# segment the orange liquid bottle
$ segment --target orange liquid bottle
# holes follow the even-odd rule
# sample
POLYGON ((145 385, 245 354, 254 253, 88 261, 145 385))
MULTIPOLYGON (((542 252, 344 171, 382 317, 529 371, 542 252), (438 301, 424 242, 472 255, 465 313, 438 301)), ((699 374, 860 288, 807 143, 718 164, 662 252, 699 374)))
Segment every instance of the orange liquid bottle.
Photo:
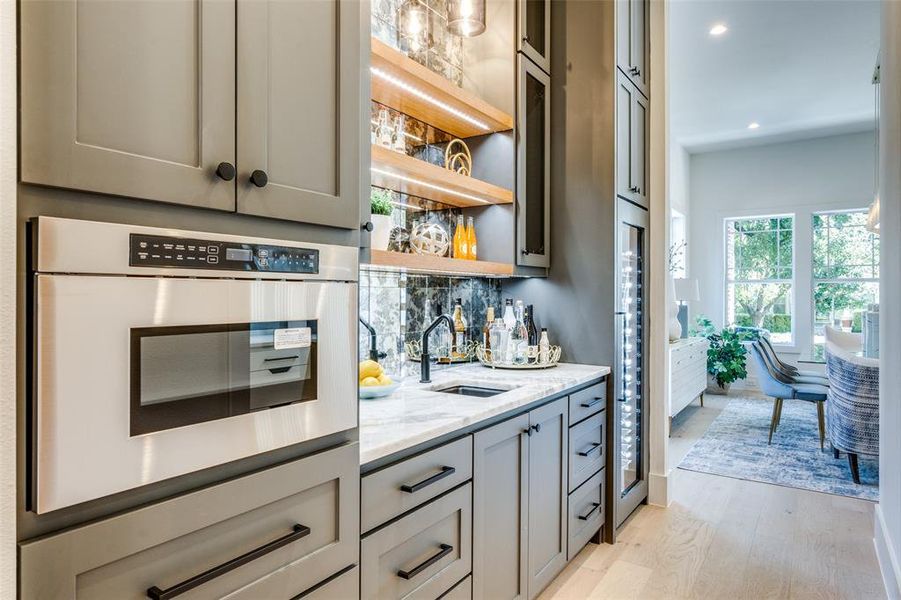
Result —
POLYGON ((469 217, 466 231, 468 250, 468 259, 473 260, 477 260, 477 239, 475 230, 473 217, 469 217))
POLYGON ((454 258, 463 259, 468 259, 468 243, 466 229, 463 216, 459 215, 457 218, 457 222, 453 238, 454 254, 453 253, 454 258))

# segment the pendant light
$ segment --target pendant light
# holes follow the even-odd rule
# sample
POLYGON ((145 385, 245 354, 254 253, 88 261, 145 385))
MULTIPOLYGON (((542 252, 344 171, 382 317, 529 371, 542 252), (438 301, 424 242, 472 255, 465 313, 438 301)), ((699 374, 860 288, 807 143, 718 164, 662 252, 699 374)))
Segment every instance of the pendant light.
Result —
POLYGON ((447 28, 453 34, 464 37, 474 37, 484 32, 486 28, 486 0, 447 0, 447 28))
POLYGON ((874 199, 869 208, 867 218, 866 227, 871 233, 879 235, 880 230, 880 205, 879 190, 880 186, 879 175, 879 109, 880 67, 878 62, 873 74, 874 96, 875 143, 874 178, 874 199))
POLYGON ((410 50, 416 52, 421 50, 430 48, 432 45, 432 39, 429 33, 428 20, 428 8, 418 0, 406 0, 401 6, 399 10, 400 24, 400 28, 402 36, 409 40, 410 50))

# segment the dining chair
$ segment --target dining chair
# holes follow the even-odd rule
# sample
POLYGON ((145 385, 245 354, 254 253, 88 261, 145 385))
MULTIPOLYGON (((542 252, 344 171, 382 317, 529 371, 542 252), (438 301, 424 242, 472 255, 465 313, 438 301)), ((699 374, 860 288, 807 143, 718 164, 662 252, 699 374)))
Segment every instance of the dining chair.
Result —
POLYGON ((828 377, 823 374, 816 371, 805 370, 801 370, 793 365, 784 362, 780 359, 768 337, 762 335, 759 339, 767 353, 776 361, 783 371, 797 377, 797 376, 816 379, 820 381, 810 381, 813 383, 820 383, 823 385, 828 385, 828 377))
POLYGON ((829 438, 837 458, 839 452, 846 452, 853 481, 860 485, 858 455, 879 456, 879 359, 860 357, 827 340, 826 347, 826 366, 831 385, 828 392, 827 415, 829 438))
POLYGON ((771 367, 765 357, 765 353, 759 341, 749 343, 751 353, 757 368, 759 385, 765 394, 774 398, 774 404, 769 433, 768 444, 772 443, 772 438, 780 422, 783 403, 785 399, 796 399, 814 403, 817 408, 818 425, 821 451, 824 447, 825 437, 825 423, 823 406, 827 397, 828 387, 819 384, 803 383, 796 383, 771 367))
POLYGON ((829 325, 825 325, 824 332, 826 343, 831 342, 841 349, 852 353, 861 351, 863 347, 863 337, 861 333, 847 332, 829 325))

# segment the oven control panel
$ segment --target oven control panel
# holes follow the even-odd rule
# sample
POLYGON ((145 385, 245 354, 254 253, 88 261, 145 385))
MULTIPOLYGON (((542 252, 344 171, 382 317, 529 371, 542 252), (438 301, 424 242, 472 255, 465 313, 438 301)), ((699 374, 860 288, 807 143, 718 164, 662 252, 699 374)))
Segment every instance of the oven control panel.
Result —
POLYGON ((140 267, 162 267, 219 270, 319 274, 319 250, 284 246, 218 241, 138 234, 130 234, 130 248, 129 265, 140 267))

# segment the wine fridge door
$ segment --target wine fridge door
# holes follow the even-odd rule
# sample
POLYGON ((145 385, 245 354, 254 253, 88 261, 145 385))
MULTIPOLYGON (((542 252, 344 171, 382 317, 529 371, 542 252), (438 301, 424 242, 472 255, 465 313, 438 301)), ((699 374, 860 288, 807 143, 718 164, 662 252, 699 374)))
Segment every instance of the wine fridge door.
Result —
POLYGON ((617 208, 618 216, 616 254, 618 263, 616 289, 617 294, 616 347, 614 381, 615 400, 613 465, 615 498, 615 523, 618 528, 638 505, 646 499, 648 493, 647 416, 646 379, 647 373, 646 348, 647 334, 645 305, 647 296, 646 257, 649 242, 648 235, 649 216, 646 210, 621 200, 617 208))

